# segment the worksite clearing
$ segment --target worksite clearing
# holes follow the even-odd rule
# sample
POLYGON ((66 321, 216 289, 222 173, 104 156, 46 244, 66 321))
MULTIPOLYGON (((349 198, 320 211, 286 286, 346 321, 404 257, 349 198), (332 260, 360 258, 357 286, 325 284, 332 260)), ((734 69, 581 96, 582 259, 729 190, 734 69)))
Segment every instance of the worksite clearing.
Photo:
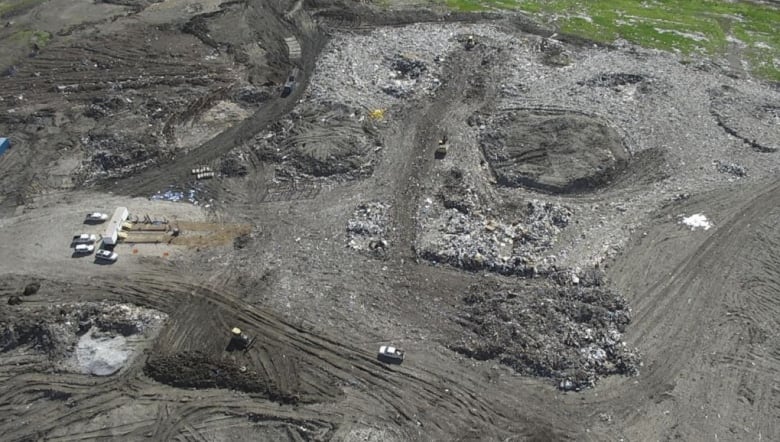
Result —
POLYGON ((567 34, 517 12, 452 12, 439 3, 249 0, 225 3, 193 0, 99 2, 65 1, 0 2, 0 135, 12 144, 0 157, 0 432, 3 440, 340 440, 344 441, 469 440, 780 440, 780 190, 780 86, 728 59, 643 48, 619 39, 607 45, 567 34), (99 249, 118 255, 115 261, 96 259, 99 249), (85 223, 86 213, 106 213, 106 217, 85 223))

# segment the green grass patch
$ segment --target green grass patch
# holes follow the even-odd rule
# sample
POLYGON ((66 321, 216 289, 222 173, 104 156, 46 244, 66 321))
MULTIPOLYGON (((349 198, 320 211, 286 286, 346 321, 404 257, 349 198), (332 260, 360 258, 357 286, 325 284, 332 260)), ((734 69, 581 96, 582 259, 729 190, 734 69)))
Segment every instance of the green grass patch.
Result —
POLYGON ((683 54, 698 53, 709 55, 723 55, 730 44, 726 37, 730 34, 747 44, 746 58, 751 64, 754 74, 770 79, 776 79, 780 74, 780 68, 774 60, 780 58, 780 7, 744 1, 704 0, 586 0, 446 0, 446 4, 453 9, 468 11, 507 9, 521 10, 535 17, 544 23, 555 25, 563 32, 604 43, 610 43, 620 38, 645 47, 678 52, 683 54))
POLYGON ((0 18, 4 18, 11 15, 20 13, 27 9, 31 8, 39 4, 43 3, 48 0, 0 0, 0 18))
POLYGON ((52 36, 49 32, 37 30, 21 30, 11 35, 9 39, 19 44, 36 44, 40 48, 45 47, 51 40, 52 36))

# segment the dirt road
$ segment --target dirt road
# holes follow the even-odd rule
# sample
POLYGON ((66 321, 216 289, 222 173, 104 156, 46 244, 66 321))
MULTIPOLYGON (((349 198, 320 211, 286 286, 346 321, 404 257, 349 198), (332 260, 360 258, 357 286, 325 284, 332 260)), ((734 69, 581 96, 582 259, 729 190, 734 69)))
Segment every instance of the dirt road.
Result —
MULTIPOLYGON (((13 74, 0 78, 0 135, 10 135, 15 146, 0 158, 0 252, 4 258, 0 274, 0 430, 4 440, 668 440, 776 440, 780 435, 780 343, 777 337, 780 278, 780 194, 777 117, 780 95, 771 85, 729 77, 707 64, 684 66, 670 55, 634 48, 602 48, 564 43, 522 17, 378 11, 364 5, 271 1, 229 2, 123 2, 123 14, 82 23, 47 21, 56 38, 26 59, 12 58, 13 74), (126 206, 134 216, 171 220, 183 229, 180 237, 155 244, 118 244, 118 262, 100 266, 67 247, 75 232, 102 234, 102 227, 82 223, 85 212, 126 206), (75 372, 67 363, 88 329, 103 344, 121 335, 94 318, 93 305, 132 305, 158 312, 163 325, 152 335, 139 325, 122 337, 139 341, 116 375, 98 376, 75 372), (403 365, 385 365, 375 358, 379 345, 394 344, 407 351, 403 365), (257 340, 246 353, 227 348, 233 326, 257 340), (216 171, 216 178, 197 182, 190 170, 203 165, 216 171), (450 148, 442 159, 433 153, 445 134, 450 148), (465 341, 491 352, 457 352, 465 341), (290 95, 281 94, 292 72, 298 72, 290 95), (362 235, 371 248, 349 243, 351 235, 362 235)), ((50 5, 46 2, 20 14, 19 23, 33 23, 50 5)))

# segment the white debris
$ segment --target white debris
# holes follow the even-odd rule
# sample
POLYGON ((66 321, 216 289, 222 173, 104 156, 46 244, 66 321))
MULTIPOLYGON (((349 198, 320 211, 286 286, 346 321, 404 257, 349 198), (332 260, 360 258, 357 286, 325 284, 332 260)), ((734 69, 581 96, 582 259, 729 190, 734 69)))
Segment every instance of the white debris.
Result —
POLYGON ((94 336, 94 330, 91 330, 79 339, 76 350, 76 358, 81 371, 86 374, 91 374, 97 376, 109 376, 120 370, 124 365, 130 355, 130 350, 127 346, 126 340, 123 336, 101 337, 94 336))
POLYGON ((707 219, 705 215, 701 214, 695 214, 687 217, 683 217, 681 222, 686 225, 690 227, 692 230, 696 230, 697 228, 701 228, 704 230, 708 230, 712 226, 711 222, 707 219))

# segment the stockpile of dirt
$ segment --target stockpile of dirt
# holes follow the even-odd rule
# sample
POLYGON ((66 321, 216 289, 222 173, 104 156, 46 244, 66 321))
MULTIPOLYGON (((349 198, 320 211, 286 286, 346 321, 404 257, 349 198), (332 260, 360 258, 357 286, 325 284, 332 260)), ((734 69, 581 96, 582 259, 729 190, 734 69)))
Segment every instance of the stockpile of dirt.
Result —
POLYGON ((606 183, 624 168, 628 159, 628 153, 619 134, 604 122, 590 116, 564 112, 545 112, 511 111, 490 116, 483 121, 479 118, 474 122, 480 129, 479 139, 483 152, 497 178, 499 184, 511 187, 521 186, 553 192, 572 192, 594 189, 606 183))
POLYGON ((297 397, 293 394, 281 391, 272 381, 254 369, 229 360, 216 358, 198 351, 161 355, 157 355, 150 358, 144 367, 144 373, 159 382, 180 388, 226 388, 251 393, 258 393, 271 400, 283 403, 297 403, 297 397))
POLYGON ((259 134, 250 146, 261 160, 276 163, 276 176, 278 180, 303 178, 336 177, 343 179, 352 179, 372 174, 380 145, 378 135, 373 123, 362 110, 345 106, 335 105, 327 107, 305 104, 298 107, 285 118, 275 123, 270 130, 259 134))
MULTIPOLYGON (((415 248, 419 256, 430 261, 444 263, 470 270, 488 270, 510 275, 531 276, 548 272, 554 264, 554 259, 547 256, 547 252, 552 248, 559 233, 568 226, 573 213, 569 208, 553 203, 535 199, 526 202, 525 207, 518 209, 514 220, 503 220, 492 214, 492 210, 476 210, 473 202, 479 198, 474 198, 454 203, 447 199, 442 202, 427 199, 419 212, 420 231, 415 248)), ((463 193, 475 195, 473 191, 463 193)))
POLYGON ((478 360, 496 360, 524 374, 550 378, 563 390, 577 390, 593 386, 599 377, 614 374, 636 375, 641 365, 638 351, 627 348, 621 337, 631 319, 630 310, 624 297, 607 286, 601 273, 593 271, 575 273, 568 271, 555 274, 549 279, 538 284, 522 287, 500 287, 494 290, 487 290, 483 287, 473 287, 464 300, 463 310, 458 320, 466 329, 466 336, 451 349, 478 360))
POLYGON ((347 246, 355 250, 366 252, 376 256, 381 256, 385 254, 389 245, 387 238, 387 228, 389 221, 388 217, 389 205, 381 202, 367 202, 359 205, 355 210, 352 217, 347 223, 347 246))

